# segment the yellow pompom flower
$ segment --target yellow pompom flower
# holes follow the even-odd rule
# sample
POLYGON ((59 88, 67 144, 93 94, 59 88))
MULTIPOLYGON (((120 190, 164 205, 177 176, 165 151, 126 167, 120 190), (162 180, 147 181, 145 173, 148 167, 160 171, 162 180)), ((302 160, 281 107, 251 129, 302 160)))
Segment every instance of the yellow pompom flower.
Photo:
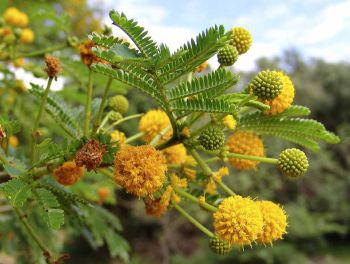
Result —
POLYGON ((242 27, 234 27, 236 28, 232 28, 230 32, 231 34, 231 42, 230 44, 234 46, 237 50, 239 54, 243 54, 247 52, 249 49, 252 43, 252 39, 251 35, 249 31, 242 27))
POLYGON ((223 125, 227 128, 231 130, 234 130, 236 126, 237 123, 235 119, 232 115, 226 115, 222 120, 223 125))
POLYGON ((8 140, 8 143, 14 148, 16 148, 18 146, 19 142, 18 138, 15 136, 10 136, 8 140))
MULTIPOLYGON (((230 152, 240 154, 256 156, 263 157, 265 152, 263 143, 259 136, 253 132, 245 131, 237 131, 227 139, 227 145, 230 152)), ((232 166, 239 170, 244 170, 255 169, 259 163, 258 161, 254 161, 236 158, 230 158, 229 161, 232 166)))
POLYGON ((20 39, 22 43, 27 44, 31 44, 34 40, 34 32, 32 30, 28 29, 23 29, 21 33, 20 39))
POLYGON ((145 142, 149 143, 154 137, 162 133, 163 130, 169 127, 168 131, 163 135, 160 141, 160 142, 164 142, 171 138, 171 137, 173 133, 171 126, 170 120, 166 113, 160 110, 149 110, 141 119, 139 125, 139 129, 141 132, 145 132, 145 134, 143 138, 145 142))
POLYGON ((261 211, 257 203, 250 198, 244 198, 238 195, 225 198, 219 206, 217 211, 213 214, 214 220, 214 226, 215 232, 220 239, 224 240, 233 245, 238 245, 240 246, 249 245, 258 238, 258 235, 263 231, 263 219, 261 211))
POLYGON ((141 146, 125 146, 115 155, 115 181, 129 192, 140 197, 151 195, 156 191, 163 186, 165 179, 165 173, 167 170, 166 161, 163 155, 153 147, 149 145, 145 145, 141 146))
POLYGON ((181 164, 185 162, 186 160, 187 155, 185 146, 182 144, 179 144, 172 146, 165 149, 162 152, 165 157, 168 164, 181 164))
POLYGON ((24 13, 18 10, 18 9, 14 7, 10 7, 6 9, 3 15, 4 21, 8 24, 18 27, 26 27, 28 24, 28 16, 24 13))
POLYGON ((176 174, 172 174, 170 177, 171 186, 175 188, 183 188, 183 189, 187 188, 188 184, 186 179, 184 178, 179 178, 176 174))
POLYGON ((295 94, 295 89, 292 80, 285 74, 281 72, 279 72, 280 75, 283 83, 283 87, 281 92, 277 97, 270 101, 264 101, 264 103, 270 106, 270 109, 264 112, 265 114, 274 115, 281 113, 290 107, 293 102, 295 94))
POLYGON ((264 224, 262 232, 259 235, 257 241, 261 243, 268 244, 272 244, 272 242, 278 239, 282 239, 284 234, 286 234, 287 222, 287 216, 285 212, 282 207, 270 201, 260 201, 256 203, 259 205, 262 215, 264 224))
POLYGON ((120 144, 124 144, 126 140, 126 137, 125 133, 122 132, 118 130, 116 130, 110 134, 111 136, 111 141, 114 142, 119 142, 120 144))

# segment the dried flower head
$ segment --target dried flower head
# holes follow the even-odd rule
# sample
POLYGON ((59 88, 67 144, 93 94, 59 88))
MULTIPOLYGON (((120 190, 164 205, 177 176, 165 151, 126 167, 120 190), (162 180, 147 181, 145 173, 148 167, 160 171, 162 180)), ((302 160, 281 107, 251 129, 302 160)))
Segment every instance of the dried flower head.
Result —
POLYGON ((79 49, 82 62, 86 65, 90 67, 90 65, 94 62, 100 62, 105 63, 105 61, 99 58, 92 52, 92 48, 94 47, 95 43, 91 40, 87 40, 80 45, 79 44, 79 49))
POLYGON ((75 161, 78 166, 85 166, 88 171, 94 170, 98 168, 102 162, 103 156, 105 152, 105 147, 96 140, 92 139, 87 143, 77 152, 75 157, 75 161))
POLYGON ((56 57, 48 55, 46 55, 45 58, 46 68, 43 70, 47 73, 48 77, 52 78, 57 77, 58 73, 61 71, 61 67, 60 62, 56 57))
POLYGON ((54 170, 53 174, 55 178, 60 184, 65 185, 72 185, 78 181, 83 174, 84 169, 80 166, 77 166, 75 162, 73 161, 67 161, 69 162, 64 162, 61 166, 54 170))

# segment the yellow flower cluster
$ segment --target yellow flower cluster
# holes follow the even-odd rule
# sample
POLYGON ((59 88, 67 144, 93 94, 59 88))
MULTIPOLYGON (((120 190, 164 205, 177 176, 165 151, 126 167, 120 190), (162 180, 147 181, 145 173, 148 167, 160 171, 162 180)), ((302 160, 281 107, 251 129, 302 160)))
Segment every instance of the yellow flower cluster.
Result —
POLYGON ((171 126, 170 120, 166 113, 160 110, 149 110, 141 119, 139 125, 139 129, 141 132, 145 132, 143 139, 145 142, 149 143, 155 136, 159 135, 164 131, 162 130, 168 129, 166 133, 161 137, 160 142, 164 142, 171 138, 171 137, 173 133, 171 126))
POLYGON ((6 9, 3 15, 4 20, 6 23, 11 25, 14 26, 23 28, 27 26, 29 21, 27 14, 24 13, 14 7, 10 7, 6 9))
MULTIPOLYGON (((3 18, 6 24, 10 26, 19 28, 23 28, 23 29, 19 31, 19 38, 22 43, 27 44, 31 44, 34 40, 34 34, 32 30, 28 28, 24 28, 28 26, 29 20, 27 14, 21 11, 14 7, 10 7, 5 10, 5 11, 3 15, 3 18)), ((5 28, 1 29, 0 35, 5 36, 7 36, 13 34, 13 32, 11 28, 5 28)), ((13 38, 15 38, 14 35, 13 38)))
POLYGON ((126 140, 126 137, 125 133, 122 132, 118 130, 116 130, 111 133, 111 141, 114 142, 119 142, 120 144, 124 144, 126 140))
POLYGON ((217 187, 216 183, 221 181, 222 177, 228 175, 229 173, 229 169, 226 167, 221 167, 218 171, 213 173, 213 174, 209 179, 207 184, 205 188, 205 192, 210 194, 212 195, 216 194, 217 187))
POLYGON ((167 169, 165 158, 162 154, 153 147, 149 145, 137 146, 138 147, 126 145, 115 155, 115 181, 129 192, 137 196, 143 197, 151 195, 163 186, 165 179, 165 173, 167 169))
POLYGON ((227 128, 231 130, 234 130, 237 124, 237 122, 233 116, 231 115, 226 115, 222 120, 223 125, 227 128))
POLYGON ((255 241, 266 244, 282 238, 286 232, 287 222, 287 217, 284 211, 280 206, 269 201, 255 201, 248 197, 245 198, 236 194, 223 200, 218 209, 213 215, 214 219, 214 229, 219 238, 233 245, 243 246, 246 245, 250 245, 255 241))
POLYGON ((186 161, 187 153, 185 146, 182 144, 179 144, 172 146, 165 149, 162 152, 165 157, 168 164, 181 164, 185 162, 186 161))
MULTIPOLYGON (((227 141, 227 145, 229 149, 229 151, 234 153, 248 155, 263 157, 265 152, 263 143, 259 136, 253 132, 245 131, 237 131, 229 137, 227 141)), ((248 160, 236 158, 230 158, 229 161, 236 169, 240 170, 244 170, 255 169, 259 162, 255 161, 248 160)))

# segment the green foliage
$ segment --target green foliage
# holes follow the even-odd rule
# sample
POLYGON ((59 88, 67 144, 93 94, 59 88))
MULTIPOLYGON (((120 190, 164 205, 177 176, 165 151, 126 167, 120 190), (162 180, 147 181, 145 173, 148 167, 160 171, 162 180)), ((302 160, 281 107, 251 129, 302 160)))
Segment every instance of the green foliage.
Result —
POLYGON ((290 116, 300 115, 304 115, 308 112, 307 109, 297 107, 292 109, 289 113, 285 114, 280 117, 279 115, 275 116, 269 116, 256 112, 249 114, 247 114, 240 119, 238 124, 238 128, 246 130, 251 130, 256 132, 261 135, 269 135, 276 136, 281 138, 301 145, 314 151, 319 151, 319 146, 317 141, 323 141, 332 144, 339 143, 340 139, 334 133, 327 131, 323 124, 311 119, 294 118, 290 116))
MULTIPOLYGON (((77 135, 81 132, 79 132, 79 127, 78 123, 74 120, 74 118, 72 114, 73 110, 69 109, 67 105, 60 101, 52 95, 49 95, 47 99, 47 104, 45 107, 46 110, 52 117, 62 128, 65 131, 70 135, 77 135)), ((30 91, 31 93, 39 98, 43 97, 44 89, 37 85, 33 84, 31 84, 32 88, 30 91)))
POLYGON ((60 205, 56 197, 53 193, 48 190, 43 188, 38 188, 40 189, 36 189, 34 193, 41 207, 40 213, 43 219, 50 228, 55 229, 59 229, 64 223, 64 212, 60 207, 60 205))
POLYGON ((181 83, 174 88, 168 91, 168 97, 170 101, 184 98, 192 96, 199 94, 204 98, 213 98, 221 94, 225 91, 230 88, 238 82, 239 76, 222 68, 201 77, 196 77, 190 81, 181 83))
POLYGON ((27 183, 24 181, 20 179, 13 179, 3 184, 2 183, 1 188, 7 198, 13 207, 20 208, 18 207, 23 207, 28 198, 30 197, 31 193, 31 186, 27 183))

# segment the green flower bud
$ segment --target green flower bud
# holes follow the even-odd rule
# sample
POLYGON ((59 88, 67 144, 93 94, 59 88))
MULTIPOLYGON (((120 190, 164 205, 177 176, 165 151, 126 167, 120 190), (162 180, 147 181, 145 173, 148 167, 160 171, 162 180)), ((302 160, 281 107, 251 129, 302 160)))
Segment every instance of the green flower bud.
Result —
POLYGON ((230 45, 226 45, 226 46, 219 50, 218 55, 218 62, 223 66, 230 66, 234 64, 237 60, 239 55, 237 50, 234 46, 230 45))
POLYGON ((275 71, 265 70, 266 71, 262 71, 256 76, 254 78, 249 85, 249 90, 260 99, 265 100, 272 100, 278 96, 281 92, 283 88, 283 81, 279 72, 275 71))
POLYGON ((121 114, 121 113, 113 111, 111 111, 109 117, 110 120, 115 121, 121 120, 123 117, 121 114))
POLYGON ((222 255, 227 255, 232 249, 232 245, 231 245, 227 242, 223 240, 222 240, 216 236, 209 239, 209 245, 211 249, 215 254, 222 255))
POLYGON ((129 102, 128 102, 127 98, 122 95, 117 95, 109 99, 109 106, 114 110, 121 113, 121 114, 125 114, 128 110, 129 106, 129 102))
POLYGON ((225 141, 225 136, 221 128, 217 126, 211 126, 203 130, 198 138, 199 143, 207 150, 215 150, 219 149, 224 145, 225 141))
POLYGON ((290 148, 292 149, 287 149, 281 152, 281 153, 278 160, 278 165, 277 165, 282 174, 290 178, 298 178, 302 176, 307 171, 309 164, 308 165, 308 160, 304 152, 300 150, 295 148, 290 148))

